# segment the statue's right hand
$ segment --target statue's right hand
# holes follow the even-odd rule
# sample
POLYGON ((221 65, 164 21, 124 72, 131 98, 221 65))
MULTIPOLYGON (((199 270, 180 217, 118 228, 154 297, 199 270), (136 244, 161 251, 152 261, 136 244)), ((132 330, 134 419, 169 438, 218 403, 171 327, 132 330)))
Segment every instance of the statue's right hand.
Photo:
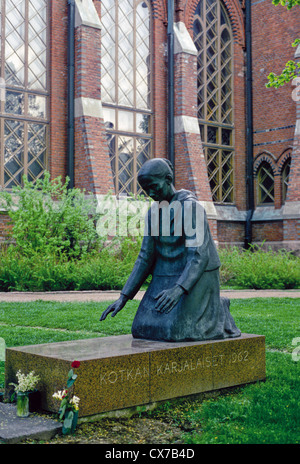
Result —
POLYGON ((108 314, 112 312, 111 317, 114 317, 124 306, 126 302, 124 299, 125 298, 120 297, 119 299, 110 305, 108 307, 102 314, 100 318, 100 322, 101 321, 105 320, 108 314))

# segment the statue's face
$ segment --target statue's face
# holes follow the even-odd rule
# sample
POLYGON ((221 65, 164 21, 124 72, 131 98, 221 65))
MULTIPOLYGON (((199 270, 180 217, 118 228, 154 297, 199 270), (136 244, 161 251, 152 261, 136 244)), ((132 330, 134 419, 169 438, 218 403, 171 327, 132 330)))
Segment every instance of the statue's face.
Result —
POLYGON ((143 179, 142 184, 141 184, 143 188, 149 197, 150 197, 155 201, 159 201, 168 200, 170 193, 170 182, 168 182, 165 178, 161 178, 150 176, 148 177, 143 179))

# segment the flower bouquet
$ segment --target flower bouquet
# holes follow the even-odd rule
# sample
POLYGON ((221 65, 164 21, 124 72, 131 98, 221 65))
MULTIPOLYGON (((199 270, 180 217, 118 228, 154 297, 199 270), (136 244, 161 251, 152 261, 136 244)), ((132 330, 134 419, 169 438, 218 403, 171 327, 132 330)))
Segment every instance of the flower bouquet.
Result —
POLYGON ((16 376, 18 380, 17 384, 11 382, 10 385, 13 385, 15 389, 12 399, 14 398, 15 394, 17 394, 17 416, 22 417, 28 417, 29 413, 29 393, 33 392, 36 386, 40 379, 38 375, 35 375, 35 372, 33 371, 26 375, 19 370, 17 371, 16 376))
POLYGON ((80 366, 80 361, 75 361, 71 364, 71 368, 68 374, 67 384, 67 388, 61 391, 56 392, 52 396, 56 399, 61 401, 60 407, 58 412, 59 416, 59 420, 63 422, 62 432, 64 435, 69 434, 73 434, 77 425, 78 416, 79 404, 80 399, 76 396, 71 394, 70 390, 74 383, 77 377, 77 374, 75 374, 73 368, 76 369, 80 366))

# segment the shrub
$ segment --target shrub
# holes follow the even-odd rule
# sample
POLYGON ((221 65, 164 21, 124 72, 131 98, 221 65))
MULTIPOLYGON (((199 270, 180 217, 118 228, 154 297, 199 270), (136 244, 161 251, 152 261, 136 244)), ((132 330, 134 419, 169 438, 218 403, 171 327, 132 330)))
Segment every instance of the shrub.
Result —
POLYGON ((106 290, 119 289, 123 287, 131 271, 139 250, 138 244, 132 240, 124 240, 119 246, 118 250, 110 245, 102 248, 102 251, 92 251, 79 259, 68 259, 63 255, 59 256, 47 254, 42 256, 38 253, 27 256, 19 253, 11 247, 7 250, 3 250, 0 254, 0 291, 59 291, 82 290, 106 290))
POLYGON ((280 250, 276 252, 269 249, 264 251, 263 247, 252 246, 249 250, 240 250, 237 248, 218 250, 222 264, 220 272, 221 278, 221 283, 236 286, 240 288, 265 289, 291 289, 300 287, 300 260, 290 252, 284 250, 280 250))
POLYGON ((77 189, 68 189, 68 178, 63 185, 61 177, 50 181, 50 175, 47 171, 42 179, 38 179, 34 184, 23 177, 24 187, 17 186, 12 189, 12 194, 4 191, 0 193, 0 198, 3 206, 7 211, 12 223, 11 235, 17 252, 22 256, 57 255, 65 254, 69 258, 80 258, 92 249, 97 247, 99 239, 94 223, 97 219, 96 210, 97 205, 93 196, 77 189))
MULTIPOLYGON (((51 181, 48 172, 44 178, 33 184, 24 179, 24 188, 15 188, 12 193, 0 192, 0 198, 7 210, 12 222, 11 238, 14 243, 0 249, 0 291, 49 291, 70 290, 121 289, 128 278, 138 254, 142 240, 141 236, 116 236, 109 239, 107 235, 99 236, 99 226, 106 218, 98 207, 96 198, 77 189, 67 189, 67 182, 63 185, 60 177, 51 181)), ((118 216, 118 211, 112 209, 113 201, 110 194, 106 196, 110 212, 118 216)), ((137 213, 133 207, 126 220, 130 222, 137 213)))

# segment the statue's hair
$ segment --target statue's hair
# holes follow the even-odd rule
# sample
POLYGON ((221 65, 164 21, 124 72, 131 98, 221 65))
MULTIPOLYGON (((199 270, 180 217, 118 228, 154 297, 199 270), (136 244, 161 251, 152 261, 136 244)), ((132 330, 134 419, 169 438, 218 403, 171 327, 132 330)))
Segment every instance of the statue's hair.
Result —
POLYGON ((171 162, 167 159, 163 158, 154 158, 145 162, 142 166, 138 173, 138 179, 139 181, 144 178, 146 178, 149 176, 153 176, 161 178, 165 177, 168 174, 172 176, 173 179, 173 166, 171 162))

